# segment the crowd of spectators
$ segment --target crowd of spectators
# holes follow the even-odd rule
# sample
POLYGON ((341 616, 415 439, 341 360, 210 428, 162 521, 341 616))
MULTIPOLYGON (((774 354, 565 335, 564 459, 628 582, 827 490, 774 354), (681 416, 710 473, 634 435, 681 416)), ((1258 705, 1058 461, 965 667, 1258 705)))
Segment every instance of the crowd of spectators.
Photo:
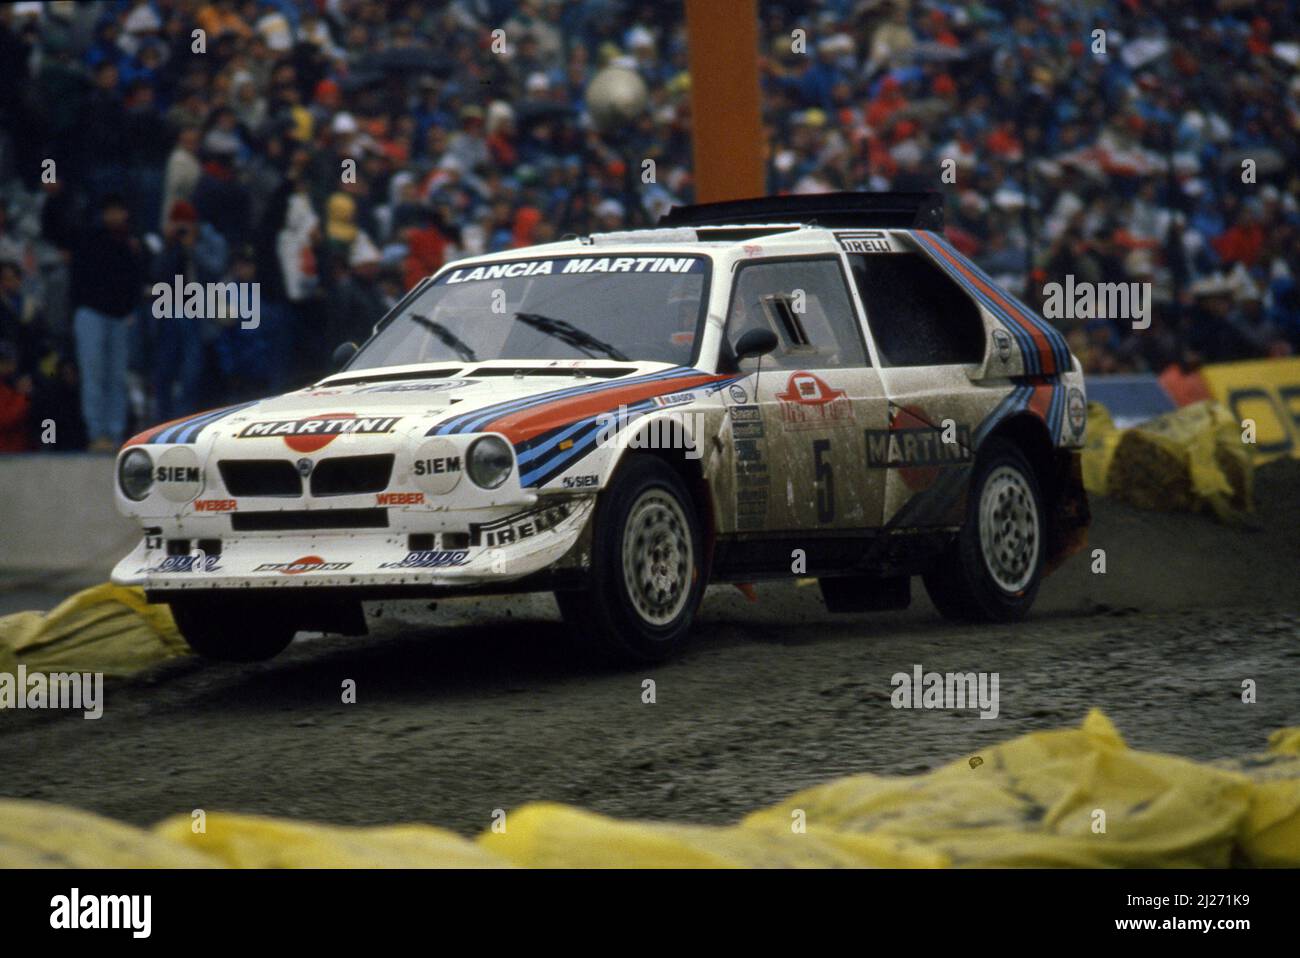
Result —
MULTIPOLYGON (((30 2, 0 6, 0 449, 112 449, 135 427, 305 383, 327 371, 336 344, 360 339, 405 290, 450 259, 604 229, 650 224, 672 203, 692 200, 690 83, 683 4, 661 0, 115 0, 100 3, 30 2), (156 318, 148 307, 150 284, 182 275, 187 281, 260 283, 259 327, 241 330, 238 317, 156 318), (584 101, 592 75, 610 64, 639 72, 650 92, 644 112, 613 130, 598 130, 584 101), (641 182, 642 160, 655 159, 655 182, 641 182)), ((1300 18, 1295 0, 940 2, 928 0, 758 0, 768 191, 940 189, 948 196, 948 238, 1014 291, 1038 305, 1049 282, 1145 282, 1154 290, 1152 327, 1136 333, 1128 316, 1058 320, 1089 373, 1192 370, 1202 362, 1287 354, 1300 347, 1300 163, 1300 18)))

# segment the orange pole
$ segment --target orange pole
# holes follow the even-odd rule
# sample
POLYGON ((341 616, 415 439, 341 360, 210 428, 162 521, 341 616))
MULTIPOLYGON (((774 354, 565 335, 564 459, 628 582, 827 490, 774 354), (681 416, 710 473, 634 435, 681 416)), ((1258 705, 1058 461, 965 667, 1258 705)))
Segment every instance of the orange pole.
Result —
POLYGON ((756 0, 686 0, 692 116, 694 176, 697 203, 757 197, 765 195, 764 140, 760 109, 758 61, 758 29, 756 0))

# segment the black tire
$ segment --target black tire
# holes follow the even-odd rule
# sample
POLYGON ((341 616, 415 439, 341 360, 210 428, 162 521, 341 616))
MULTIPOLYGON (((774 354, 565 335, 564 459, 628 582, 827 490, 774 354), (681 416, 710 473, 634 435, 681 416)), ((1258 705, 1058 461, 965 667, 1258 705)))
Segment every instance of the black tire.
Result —
POLYGON ((217 600, 194 596, 181 598, 170 602, 171 612, 180 632, 195 653, 207 659, 230 662, 251 662, 267 660, 282 652, 291 642, 297 632, 297 627, 271 604, 257 604, 236 600, 217 600))
POLYGON ((965 519, 959 535, 938 562, 923 577, 926 590, 938 611, 948 619, 970 622, 1007 622, 1022 619, 1033 604, 1041 582, 1046 551, 1044 505, 1036 473, 1018 447, 1005 439, 993 438, 984 444, 974 466, 965 519))
POLYGON ((689 632, 706 586, 703 535, 692 497, 681 477, 668 465, 652 455, 631 455, 621 464, 610 486, 600 494, 593 520, 591 571, 588 590, 555 593, 561 613, 576 638, 594 648, 605 659, 626 663, 662 662, 676 652, 689 632), (641 550, 634 541, 626 550, 636 586, 629 585, 624 558, 628 535, 641 532, 641 550), (658 549, 658 561, 646 554, 646 549, 658 549))

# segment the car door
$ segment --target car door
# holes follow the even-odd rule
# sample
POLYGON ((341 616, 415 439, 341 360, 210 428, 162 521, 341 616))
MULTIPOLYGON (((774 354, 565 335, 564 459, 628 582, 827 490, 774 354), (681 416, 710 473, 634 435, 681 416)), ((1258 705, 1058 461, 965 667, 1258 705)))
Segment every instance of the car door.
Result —
POLYGON ((885 432, 867 435, 867 463, 869 471, 885 476, 883 524, 895 528, 953 527, 962 524, 965 496, 979 425, 1009 390, 1009 383, 972 384, 969 373, 982 361, 985 347, 985 325, 976 303, 923 253, 896 235, 884 252, 848 252, 849 269, 864 309, 880 373, 891 405, 885 432))
POLYGON ((865 453, 864 429, 885 429, 888 407, 878 372, 870 366, 861 327, 839 256, 829 255, 748 260, 736 270, 725 330, 726 340, 733 345, 750 328, 767 328, 776 334, 779 346, 772 354, 742 362, 741 371, 749 375, 726 391, 732 428, 735 476, 732 527, 735 531, 773 535, 834 533, 879 526, 883 508, 883 476, 870 476, 863 467, 865 453))

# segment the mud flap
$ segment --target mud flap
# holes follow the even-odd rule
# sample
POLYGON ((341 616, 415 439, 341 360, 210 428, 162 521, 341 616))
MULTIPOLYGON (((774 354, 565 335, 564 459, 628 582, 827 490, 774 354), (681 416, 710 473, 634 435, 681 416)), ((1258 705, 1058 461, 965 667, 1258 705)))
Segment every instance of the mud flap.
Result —
POLYGON ((1055 462, 1054 493, 1049 504, 1047 520, 1046 539, 1048 551, 1045 558, 1044 575, 1050 574, 1072 555, 1082 550, 1087 545, 1087 532, 1091 518, 1088 500, 1083 481, 1080 451, 1065 451, 1057 454, 1055 462))
POLYGON ((818 580, 822 595, 828 611, 835 613, 867 612, 905 609, 910 605, 911 593, 911 577, 906 575, 885 577, 862 576, 823 578, 818 580))

